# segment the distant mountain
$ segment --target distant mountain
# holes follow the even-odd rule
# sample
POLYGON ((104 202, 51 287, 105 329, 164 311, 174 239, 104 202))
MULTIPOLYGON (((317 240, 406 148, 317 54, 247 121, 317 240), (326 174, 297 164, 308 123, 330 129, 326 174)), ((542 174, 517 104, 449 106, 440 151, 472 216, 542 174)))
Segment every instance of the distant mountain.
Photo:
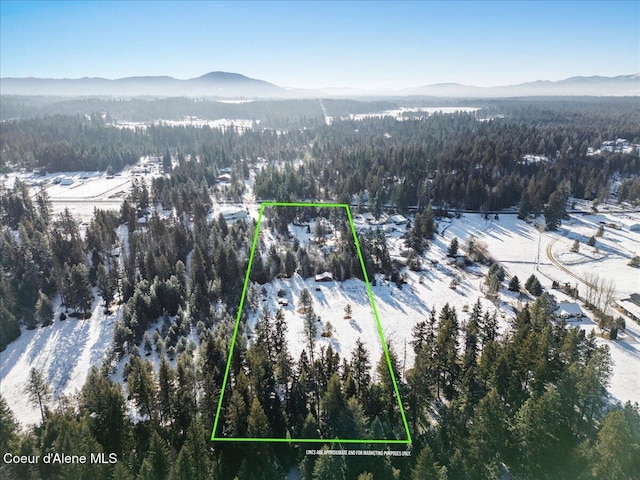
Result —
POLYGON ((167 76, 145 76, 129 77, 112 80, 103 78, 59 79, 39 78, 0 78, 0 92, 4 95, 36 95, 69 96, 103 95, 116 96, 160 96, 164 97, 187 96, 208 96, 228 98, 297 98, 330 97, 419 96, 489 98, 498 97, 550 96, 640 96, 640 74, 624 75, 612 77, 595 76, 585 77, 573 77, 558 81, 536 81, 513 85, 489 87, 481 87, 450 83, 442 83, 398 90, 383 90, 369 91, 345 87, 341 88, 309 89, 284 88, 262 80, 250 78, 237 73, 214 71, 199 77, 183 80, 167 76))
POLYGON ((182 80, 167 76, 145 76, 129 77, 112 80, 103 78, 59 79, 39 78, 0 78, 0 92, 4 94, 25 95, 80 96, 89 95, 136 96, 200 96, 266 98, 287 96, 286 90, 268 82, 247 77, 236 73, 220 72, 211 72, 202 76, 186 80, 182 80))
POLYGON ((640 96, 640 74, 632 74, 613 77, 594 76, 586 77, 573 77, 558 81, 535 81, 514 85, 490 87, 480 87, 470 86, 453 83, 437 84, 414 88, 404 89, 397 92, 401 95, 439 96, 460 97, 505 97, 530 96, 640 96))

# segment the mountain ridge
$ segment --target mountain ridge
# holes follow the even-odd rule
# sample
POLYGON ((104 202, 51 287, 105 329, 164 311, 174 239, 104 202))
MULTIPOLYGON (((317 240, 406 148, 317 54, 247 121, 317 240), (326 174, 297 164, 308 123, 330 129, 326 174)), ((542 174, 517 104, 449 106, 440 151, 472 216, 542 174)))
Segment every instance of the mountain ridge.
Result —
POLYGON ((7 95, 59 95, 64 96, 99 95, 124 96, 209 96, 227 98, 285 98, 329 96, 432 96, 455 97, 490 97, 576 95, 609 96, 640 96, 640 73, 612 76, 575 76, 560 80, 537 80, 510 85, 482 87, 451 82, 438 83, 408 88, 368 90, 349 87, 330 87, 314 89, 285 88, 264 80, 252 78, 239 73, 220 71, 211 71, 200 76, 187 79, 179 79, 169 76, 133 76, 114 79, 99 77, 65 78, 9 77, 0 78, 0 93, 7 95))

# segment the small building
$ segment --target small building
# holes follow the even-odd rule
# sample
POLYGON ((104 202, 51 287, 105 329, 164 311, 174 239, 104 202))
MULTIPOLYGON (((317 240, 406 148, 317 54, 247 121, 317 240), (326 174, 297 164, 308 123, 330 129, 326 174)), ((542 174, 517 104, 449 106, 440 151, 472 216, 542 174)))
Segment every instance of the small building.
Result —
POLYGON ((375 217, 369 212, 365 212, 361 215, 363 219, 363 220, 368 223, 371 223, 376 221, 375 217))
POLYGON ((618 221, 622 226, 623 229, 633 232, 640 232, 640 221, 637 220, 629 217, 625 217, 627 218, 622 218, 618 219, 618 221))
POLYGON ((315 275, 315 281, 318 282, 329 282, 333 281, 333 275, 329 272, 325 272, 315 275))
POLYGON ((398 215, 393 215, 389 218, 390 222, 391 222, 396 225, 404 225, 408 223, 408 219, 402 215, 396 214, 398 215))
POLYGON ((217 177, 217 182, 222 183, 230 183, 231 181, 231 175, 229 174, 222 174, 217 177))
POLYGON ((247 220, 248 216, 246 211, 240 208, 231 208, 227 209, 223 209, 221 212, 226 222, 232 222, 238 220, 247 220))
MULTIPOLYGON (((627 298, 617 301, 616 300, 616 305, 621 311, 634 320, 640 322, 640 305, 635 301, 631 298, 627 298)), ((636 293, 631 295, 631 297, 640 295, 636 293)))
POLYGON ((63 186, 69 186, 73 184, 74 182, 75 181, 71 178, 67 177, 63 178, 62 178, 59 183, 63 186))
POLYGON ((574 318, 578 319, 584 317, 584 313, 581 308, 579 304, 575 303, 564 302, 560 302, 555 312, 555 318, 569 319, 574 318))

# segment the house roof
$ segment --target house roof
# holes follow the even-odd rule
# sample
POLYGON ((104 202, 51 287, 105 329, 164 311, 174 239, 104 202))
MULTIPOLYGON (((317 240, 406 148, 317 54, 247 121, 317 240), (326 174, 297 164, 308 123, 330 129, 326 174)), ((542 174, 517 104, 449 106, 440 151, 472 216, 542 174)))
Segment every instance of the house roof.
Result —
POLYGON ((636 318, 640 318, 640 306, 639 306, 629 299, 625 299, 615 302, 626 311, 630 313, 636 317, 636 318))
POLYGON ((388 219, 394 223, 405 223, 408 221, 407 218, 402 215, 397 214, 392 216, 388 219))
POLYGON ((572 317, 580 315, 585 315, 581 308, 579 304, 575 303, 562 302, 558 303, 558 307, 554 313, 558 316, 566 315, 572 317))
POLYGON ((315 280, 318 281, 322 281, 333 280, 333 275, 329 272, 324 272, 319 274, 318 273, 315 277, 315 280))

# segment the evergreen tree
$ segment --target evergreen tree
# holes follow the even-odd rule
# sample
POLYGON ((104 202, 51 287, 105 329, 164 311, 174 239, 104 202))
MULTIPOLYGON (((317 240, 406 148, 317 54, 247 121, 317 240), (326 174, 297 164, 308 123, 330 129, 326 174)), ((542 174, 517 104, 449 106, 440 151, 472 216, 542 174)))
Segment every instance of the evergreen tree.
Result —
POLYGON ((368 391, 371 378, 370 374, 371 366, 367 349, 361 339, 359 337, 356 341, 355 347, 352 353, 351 367, 358 397, 362 401, 363 401, 368 391))
POLYGON ((113 265, 108 272, 103 264, 99 264, 97 268, 97 284, 98 290, 105 303, 105 307, 109 306, 113 300, 117 289, 117 277, 114 271, 112 274, 112 270, 116 270, 113 265))
POLYGON ((321 406, 320 427, 323 438, 344 438, 346 403, 341 387, 340 381, 337 374, 333 374, 329 380, 326 391, 321 400, 321 406))
POLYGON ((530 293, 535 296, 540 296, 543 290, 541 285, 539 281, 536 276, 532 274, 527 280, 525 284, 525 288, 530 293))
POLYGON ((614 410, 608 413, 602 422, 593 451, 594 455, 591 461, 591 472, 594 478, 607 480, 633 478, 640 469, 640 433, 637 428, 640 423, 640 415, 637 409, 627 405, 624 410, 614 410))
POLYGON ((155 419, 155 399, 157 394, 154 382, 153 366, 146 360, 141 360, 140 357, 133 357, 131 361, 131 370, 127 378, 127 382, 130 396, 141 413, 146 415, 151 419, 155 419))
POLYGON ((450 257, 454 257, 457 255, 458 249, 458 241, 457 237, 453 237, 451 241, 450 242, 448 249, 448 256, 450 257))
POLYGON ((303 288, 300 293, 298 304, 298 308, 305 314, 312 310, 313 301, 310 293, 307 288, 303 288))
POLYGON ((207 443, 208 432, 203 427, 202 423, 199 418, 196 418, 189 427, 186 439, 182 446, 175 462, 173 465, 171 478, 174 480, 205 480, 217 478, 214 474, 213 463, 208 455, 209 447, 207 443))
POLYGON ((417 480, 436 479, 434 480, 446 479, 446 470, 439 466, 433 453, 430 447, 427 445, 419 453, 414 469, 413 468, 411 477, 413 480, 417 480))
POLYGON ((53 307, 51 300, 40 290, 38 293, 38 300, 36 304, 36 315, 39 321, 44 325, 48 325, 52 323, 54 314, 53 307))
POLYGON ((149 448, 142 464, 138 478, 140 480, 166 480, 168 477, 170 466, 169 450, 165 442, 156 431, 152 431, 149 448))
POLYGON ((579 248, 580 244, 578 239, 575 239, 572 246, 570 250, 571 252, 575 253, 579 252, 579 248))
POLYGON ((80 394, 80 410, 86 416, 90 431, 103 448, 104 452, 109 453, 115 452, 120 457, 125 447, 125 442, 128 429, 128 421, 124 396, 120 385, 109 380, 105 372, 98 371, 94 366, 89 373, 80 394))
POLYGON ((25 387, 25 391, 28 395, 30 402, 39 407, 43 424, 45 420, 45 414, 47 410, 46 404, 51 398, 51 394, 52 394, 50 385, 45 378, 43 372, 33 367, 30 371, 27 383, 25 387))
POLYGON ((313 480, 346 480, 346 464, 344 456, 328 455, 320 455, 316 461, 313 471, 313 480))
POLYGON ((68 289, 65 295, 65 301, 67 305, 75 310, 82 310, 85 315, 87 310, 90 308, 93 301, 93 294, 89 280, 87 268, 84 264, 76 264, 69 270, 68 285, 68 289))
POLYGON ((508 288, 509 291, 518 292, 520 291, 520 285, 518 277, 515 274, 511 279, 509 283, 508 288))
POLYGON ((173 418, 173 402, 175 398, 176 391, 175 380, 175 373, 167 361, 165 355, 161 353, 160 358, 160 364, 158 374, 158 394, 157 401, 160 418, 160 423, 164 425, 167 424, 171 425, 173 418))
POLYGON ((247 422, 247 435, 251 438, 272 437, 268 419, 258 399, 254 398, 251 405, 247 422))
POLYGON ((458 322, 456 312, 446 304, 443 308, 440 314, 437 332, 435 350, 435 354, 437 373, 437 377, 438 397, 441 388, 447 400, 453 399, 456 394, 456 390, 459 379, 460 370, 457 359, 458 335, 458 322))
POLYGON ((5 452, 15 452, 18 445, 18 424, 4 397, 0 394, 0 451, 5 452))
POLYGON ((549 230, 555 230, 559 227, 561 220, 566 214, 566 199, 561 190, 556 190, 550 196, 544 212, 546 225, 549 230))
POLYGON ((466 399, 466 406, 469 410, 473 408, 481 398, 483 394, 478 376, 478 361, 480 326, 482 315, 481 307, 478 300, 464 328, 465 338, 465 346, 461 371, 462 386, 466 399))

